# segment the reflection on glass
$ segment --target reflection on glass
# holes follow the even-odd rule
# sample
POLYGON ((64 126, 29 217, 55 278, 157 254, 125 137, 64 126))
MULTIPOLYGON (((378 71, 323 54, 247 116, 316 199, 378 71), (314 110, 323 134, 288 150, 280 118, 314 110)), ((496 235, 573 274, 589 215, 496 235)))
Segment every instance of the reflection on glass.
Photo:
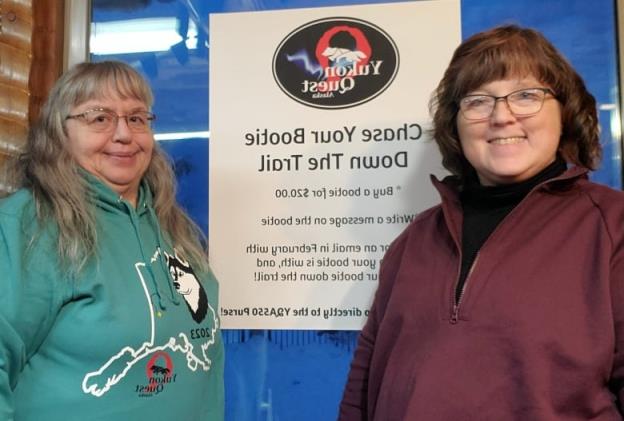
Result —
POLYGON ((144 52, 164 52, 183 41, 187 49, 197 49, 197 29, 194 22, 190 22, 186 39, 178 32, 178 19, 161 17, 162 18, 151 18, 92 23, 91 27, 90 52, 95 55, 108 55, 144 52))

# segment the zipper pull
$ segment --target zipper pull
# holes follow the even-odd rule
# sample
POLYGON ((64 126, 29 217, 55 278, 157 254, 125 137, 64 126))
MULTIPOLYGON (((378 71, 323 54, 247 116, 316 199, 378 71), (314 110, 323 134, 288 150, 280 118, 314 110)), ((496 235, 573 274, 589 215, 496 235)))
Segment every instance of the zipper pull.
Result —
POLYGON ((450 323, 453 324, 457 324, 458 322, 458 312, 459 308, 458 305, 454 305, 453 307, 453 311, 450 319, 450 323))

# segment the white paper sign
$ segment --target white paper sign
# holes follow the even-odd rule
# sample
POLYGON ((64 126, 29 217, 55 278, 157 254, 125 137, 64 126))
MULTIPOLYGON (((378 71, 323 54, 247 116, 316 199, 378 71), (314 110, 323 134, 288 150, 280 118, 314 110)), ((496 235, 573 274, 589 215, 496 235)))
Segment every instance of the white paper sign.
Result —
POLYGON ((220 283, 222 327, 241 329, 361 329, 377 286, 380 261, 389 244, 418 212, 440 201, 429 180, 429 174, 445 175, 437 147, 426 132, 430 124, 428 101, 460 40, 460 9, 458 0, 440 0, 389 4, 210 15, 210 186, 209 245, 211 265, 220 283))

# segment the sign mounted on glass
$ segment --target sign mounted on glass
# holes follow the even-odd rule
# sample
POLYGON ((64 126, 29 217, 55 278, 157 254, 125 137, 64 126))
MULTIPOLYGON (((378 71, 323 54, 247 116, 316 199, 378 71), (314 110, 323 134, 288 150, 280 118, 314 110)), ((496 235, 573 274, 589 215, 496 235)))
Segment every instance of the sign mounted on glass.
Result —
POLYGON ((444 175, 437 146, 427 136, 429 99, 460 40, 460 16, 458 0, 444 0, 387 4, 211 15, 210 124, 210 196, 209 245, 211 265, 220 282, 222 327, 240 329, 361 329, 377 286, 380 261, 389 244, 419 212, 439 201, 429 180, 429 174, 444 175))

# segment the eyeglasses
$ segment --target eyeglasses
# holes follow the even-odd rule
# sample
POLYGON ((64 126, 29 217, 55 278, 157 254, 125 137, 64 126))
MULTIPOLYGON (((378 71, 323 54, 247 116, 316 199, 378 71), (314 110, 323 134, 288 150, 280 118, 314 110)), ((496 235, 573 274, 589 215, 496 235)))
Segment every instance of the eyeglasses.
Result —
POLYGON ((465 96, 459 102, 459 108, 464 118, 468 120, 480 120, 489 118, 494 110, 497 101, 501 100, 505 101, 510 111, 514 116, 521 117, 530 116, 538 113, 542 108, 546 95, 549 94, 555 97, 553 91, 548 88, 529 88, 515 91, 500 97, 489 95, 478 94, 465 96))
POLYGON ((126 115, 119 115, 111 110, 102 108, 88 110, 80 114, 70 115, 65 119, 79 119, 85 122, 90 129, 95 132, 111 132, 115 130, 118 124, 120 118, 125 119, 127 125, 130 130, 135 133, 143 133, 151 131, 151 123, 156 117, 153 113, 145 111, 139 111, 126 115))

